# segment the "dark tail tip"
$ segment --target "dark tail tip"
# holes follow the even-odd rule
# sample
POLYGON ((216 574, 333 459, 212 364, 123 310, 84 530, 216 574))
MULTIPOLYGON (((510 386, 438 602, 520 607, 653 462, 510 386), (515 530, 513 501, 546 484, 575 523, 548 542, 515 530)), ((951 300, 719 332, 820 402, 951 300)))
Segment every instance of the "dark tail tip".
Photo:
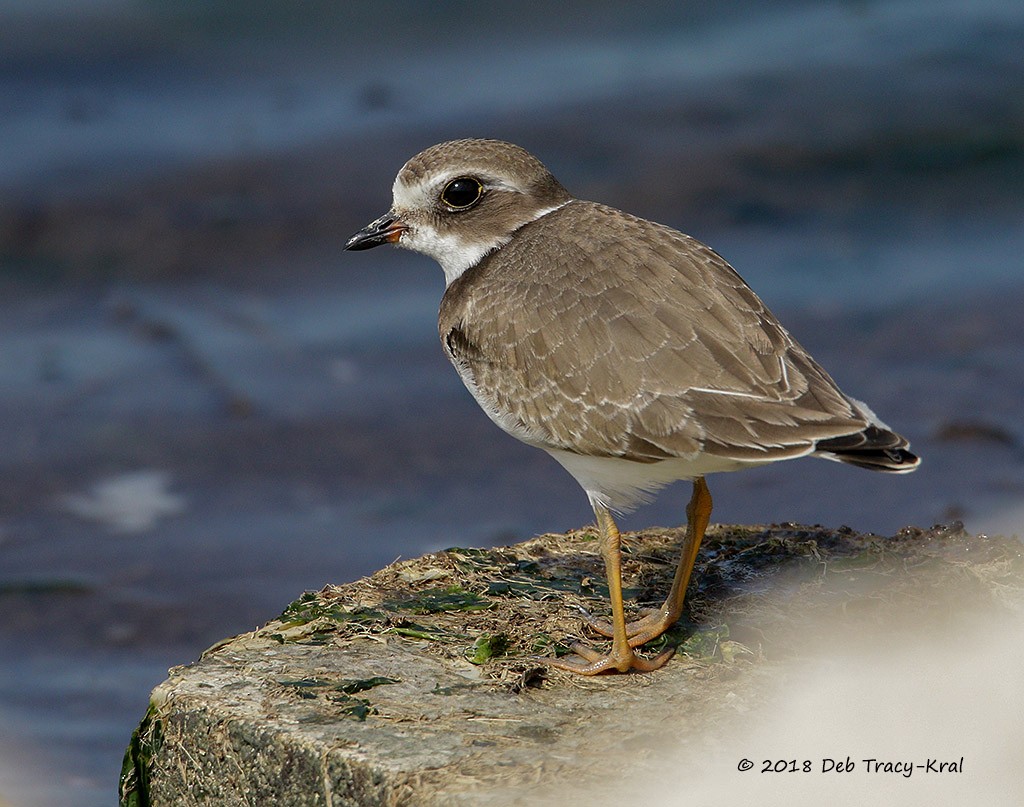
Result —
POLYGON ((818 442, 815 452, 828 458, 872 470, 893 473, 906 473, 915 470, 920 463, 920 458, 909 450, 909 443, 905 438, 887 429, 875 425, 871 425, 861 432, 818 442))

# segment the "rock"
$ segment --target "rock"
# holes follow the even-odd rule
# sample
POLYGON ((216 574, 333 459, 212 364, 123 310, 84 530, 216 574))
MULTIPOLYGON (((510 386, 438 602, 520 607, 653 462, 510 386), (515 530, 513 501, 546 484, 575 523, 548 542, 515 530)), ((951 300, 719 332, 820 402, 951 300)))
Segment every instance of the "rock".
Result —
MULTIPOLYGON (((572 641, 596 642, 583 634, 578 608, 599 611, 607 606, 602 566, 592 531, 543 536, 506 549, 453 549, 394 564, 366 579, 304 595, 263 628, 219 643, 191 665, 175 668, 158 688, 126 754, 121 786, 121 805, 451 805, 563 803, 574 796, 577 783, 638 776, 663 763, 658 753, 668 739, 703 751, 722 727, 739 724, 785 679, 787 659, 807 652, 806 633, 824 620, 831 641, 847 643, 854 628, 877 641, 899 643, 941 608, 943 636, 966 625, 967 615, 1014 612, 1024 601, 1024 563, 1020 541, 967 535, 959 524, 927 530, 907 528, 891 538, 791 524, 768 527, 716 527, 708 532, 681 624, 648 649, 676 645, 677 657, 657 673, 579 678, 545 667, 544 656, 565 652, 572 641)), ((649 530, 624 537, 626 596, 645 604, 660 601, 672 576, 679 531, 649 530)))

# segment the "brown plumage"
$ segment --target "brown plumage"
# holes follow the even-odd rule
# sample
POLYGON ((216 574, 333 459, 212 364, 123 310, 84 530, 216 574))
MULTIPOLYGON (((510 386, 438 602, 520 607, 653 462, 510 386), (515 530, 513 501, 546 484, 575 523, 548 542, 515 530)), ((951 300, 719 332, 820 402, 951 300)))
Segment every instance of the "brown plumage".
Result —
POLYGON ((680 614, 690 572, 712 506, 704 475, 813 454, 876 470, 905 473, 919 464, 906 440, 884 425, 865 405, 844 394, 826 372, 799 345, 723 258, 688 235, 602 205, 574 199, 537 159, 519 147, 498 141, 470 140, 439 144, 412 158, 396 177, 392 210, 349 240, 348 249, 361 249, 389 242, 435 257, 445 271, 447 286, 439 313, 439 333, 446 352, 475 398, 496 423, 519 439, 548 451, 576 477, 595 506, 608 573, 614 619, 610 625, 590 620, 596 629, 614 638, 608 657, 579 646, 584 663, 554 662, 587 675, 606 670, 653 669, 666 659, 644 660, 631 649, 664 631, 680 614), (618 582, 618 533, 609 510, 630 508, 651 491, 678 478, 694 480, 686 543, 671 594, 655 614, 626 625, 618 582))
POLYGON ((791 337, 727 263, 708 247, 671 229, 593 203, 576 201, 519 229, 515 239, 462 274, 446 291, 440 308, 439 331, 451 359, 468 373, 477 390, 541 445, 582 454, 649 462, 705 452, 730 459, 765 461, 807 454, 819 440, 862 433, 871 421, 791 337))

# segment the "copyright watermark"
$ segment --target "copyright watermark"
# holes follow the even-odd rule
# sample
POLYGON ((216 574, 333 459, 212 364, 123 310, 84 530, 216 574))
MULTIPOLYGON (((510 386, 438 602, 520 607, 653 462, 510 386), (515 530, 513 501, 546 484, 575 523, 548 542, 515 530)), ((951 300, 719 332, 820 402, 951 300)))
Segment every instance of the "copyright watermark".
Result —
POLYGON ((762 774, 801 774, 815 773, 824 774, 849 774, 856 773, 898 775, 908 779, 916 772, 927 774, 959 774, 964 772, 964 757, 948 759, 940 758, 926 758, 922 760, 894 760, 874 758, 863 758, 856 761, 848 755, 844 758, 796 759, 764 759, 757 762, 746 758, 739 760, 736 768, 740 773, 755 770, 762 774))

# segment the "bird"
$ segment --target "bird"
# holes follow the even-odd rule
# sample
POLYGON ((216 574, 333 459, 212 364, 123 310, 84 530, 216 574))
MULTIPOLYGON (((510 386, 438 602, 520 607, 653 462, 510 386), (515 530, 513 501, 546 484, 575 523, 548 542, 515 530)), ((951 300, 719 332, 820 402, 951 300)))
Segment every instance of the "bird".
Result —
POLYGON ((443 349, 471 394, 494 423, 524 443, 545 450, 578 481, 594 511, 611 604, 610 623, 584 612, 583 618, 599 634, 612 639, 608 653, 577 642, 569 656, 546 660, 554 667, 583 675, 660 669, 674 653, 672 647, 651 658, 636 650, 677 623, 713 504, 705 477, 811 455, 890 474, 913 471, 920 463, 906 439, 884 424, 865 404, 843 393, 827 372, 795 340, 724 258, 700 241, 674 229, 571 194, 535 156, 517 145, 493 139, 460 139, 434 145, 408 160, 395 177, 391 210, 351 236, 344 249, 360 251, 388 243, 429 256, 442 266, 446 285, 439 307, 439 335, 443 349), (662 486, 681 480, 693 482, 679 562, 664 604, 627 623, 622 590, 621 537, 614 517, 650 499, 662 486))

